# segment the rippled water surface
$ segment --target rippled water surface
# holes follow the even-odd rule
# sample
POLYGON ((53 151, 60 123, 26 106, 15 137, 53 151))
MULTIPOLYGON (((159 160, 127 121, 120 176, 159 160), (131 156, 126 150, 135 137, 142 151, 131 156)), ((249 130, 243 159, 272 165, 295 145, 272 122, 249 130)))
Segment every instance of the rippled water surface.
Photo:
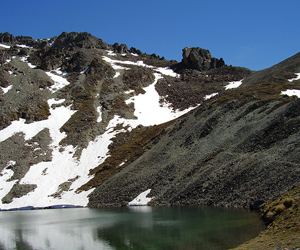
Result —
POLYGON ((237 209, 209 208, 189 208, 141 207, 126 207, 122 208, 99 209, 79 208, 21 211, 0 211, 0 249, 34 249, 38 250, 45 249, 74 249, 86 250, 98 249, 109 250, 130 249, 150 250, 202 249, 214 249, 219 250, 228 249, 256 236, 265 227, 256 213, 237 209))

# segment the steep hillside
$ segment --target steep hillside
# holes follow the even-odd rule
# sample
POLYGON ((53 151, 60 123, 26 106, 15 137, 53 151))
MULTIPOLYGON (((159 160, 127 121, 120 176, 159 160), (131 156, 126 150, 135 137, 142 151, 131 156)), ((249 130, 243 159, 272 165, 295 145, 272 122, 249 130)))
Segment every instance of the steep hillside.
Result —
POLYGON ((184 48, 182 62, 168 61, 154 54, 148 55, 135 48, 128 49, 126 45, 117 43, 110 45, 88 33, 65 32, 55 38, 35 40, 30 37, 15 37, 8 33, 0 34, 0 155, 0 209, 64 206, 124 206, 140 194, 149 191, 150 205, 198 205, 248 207, 255 208, 299 184, 299 138, 300 120, 299 115, 300 59, 298 54, 266 70, 254 72, 244 68, 227 66, 223 59, 213 58, 208 50, 197 48, 184 48))
MULTIPOLYGON (((230 82, 240 80, 251 72, 246 69, 227 66, 223 60, 212 58, 209 52, 198 48, 192 49, 193 53, 183 53, 184 58, 192 54, 206 66, 202 69, 196 68, 185 58, 181 63, 166 60, 154 54, 148 55, 135 48, 128 49, 126 45, 117 43, 110 45, 88 33, 65 32, 57 37, 35 40, 30 37, 19 36, 15 37, 8 33, 0 34, 0 151, 1 155, 0 162, 0 209, 6 209, 74 205, 86 206, 89 202, 88 195, 95 190, 91 198, 97 193, 99 188, 117 174, 130 169, 130 164, 134 164, 159 142, 164 137, 176 118, 190 111, 218 93, 221 95, 230 82)), ((131 198, 141 191, 138 187, 133 190, 127 189, 131 198)), ((113 203, 116 205, 125 204, 127 199, 113 203)))
MULTIPOLYGON (((277 77, 271 76, 265 82, 258 84, 245 85, 210 99, 197 108, 178 119, 163 129, 158 138, 149 144, 151 148, 135 161, 93 191, 90 196, 89 206, 109 206, 124 205, 144 190, 152 189, 148 197, 153 197, 151 205, 201 205, 247 207, 255 207, 290 189, 299 183, 300 179, 299 156, 299 138, 300 120, 299 116, 300 100, 294 96, 290 97, 281 93, 287 89, 299 89, 300 80, 288 81, 279 71, 277 77)), ((289 79, 297 75, 288 74, 289 79)))

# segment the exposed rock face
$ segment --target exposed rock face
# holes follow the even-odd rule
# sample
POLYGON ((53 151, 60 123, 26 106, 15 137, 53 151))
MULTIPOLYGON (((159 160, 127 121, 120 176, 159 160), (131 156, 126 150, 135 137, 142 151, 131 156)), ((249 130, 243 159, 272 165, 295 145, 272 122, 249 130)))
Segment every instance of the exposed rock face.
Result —
POLYGON ((183 49, 183 56, 182 63, 184 67, 189 68, 201 70, 207 70, 212 69, 219 68, 225 65, 225 63, 223 59, 219 59, 215 58, 212 57, 210 51, 197 47, 187 47, 183 49))
POLYGON ((14 36, 11 34, 7 32, 3 33, 0 33, 0 42, 3 43, 13 44, 16 40, 14 36))
POLYGON ((95 37, 90 34, 86 32, 80 33, 74 32, 66 33, 68 32, 63 32, 60 36, 59 35, 53 44, 53 47, 61 49, 72 48, 74 48, 74 46, 81 48, 91 48, 108 49, 109 47, 107 43, 103 42, 103 40, 95 37))

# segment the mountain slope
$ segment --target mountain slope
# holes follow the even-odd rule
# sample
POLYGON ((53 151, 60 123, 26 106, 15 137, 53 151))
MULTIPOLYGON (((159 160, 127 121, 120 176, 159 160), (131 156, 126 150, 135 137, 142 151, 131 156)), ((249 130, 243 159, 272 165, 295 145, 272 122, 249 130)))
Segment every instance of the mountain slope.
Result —
MULTIPOLYGON (((87 33, 65 32, 57 37, 37 40, 23 36, 15 37, 8 33, 0 34, 0 61, 1 65, 0 76, 1 83, 0 96, 0 149, 1 155, 0 164, 1 200, 0 209, 10 209, 24 207, 40 207, 74 205, 86 206, 88 202, 88 195, 94 188, 138 158, 148 149, 147 143, 160 134, 165 122, 175 119, 203 102, 206 95, 223 90, 227 82, 214 77, 223 75, 213 69, 206 71, 211 73, 198 82, 199 71, 194 70, 179 74, 170 69, 170 65, 176 65, 177 61, 168 61, 154 54, 148 55, 134 48, 129 49, 123 44, 110 45, 87 33), (116 157, 109 151, 127 139, 133 139, 129 148, 123 147, 123 153, 116 157), (104 178, 97 174, 107 161, 111 161, 110 166, 113 170, 104 178), (138 152, 131 153, 132 148, 138 152)), ((237 79, 236 74, 227 74, 227 81, 237 79)), ((249 70, 242 69, 240 74, 244 75, 249 74, 249 70)))
POLYGON ((252 72, 244 68, 227 66, 223 59, 212 58, 209 51, 198 48, 184 48, 182 62, 168 61, 154 54, 148 55, 134 48, 129 49, 123 44, 110 45, 88 33, 64 32, 56 38, 37 40, 28 37, 15 37, 8 33, 0 34, 0 93, 0 157, 0 210, 27 207, 72 206, 121 206, 127 204, 144 191, 150 190, 151 205, 215 205, 245 207, 255 206, 299 184, 299 101, 297 97, 289 97, 281 92, 291 89, 287 94, 296 93, 300 83, 296 78, 300 63, 297 55, 276 66, 261 72, 252 72))
POLYGON ((289 97, 282 93, 291 93, 299 96, 299 77, 287 69, 295 70, 299 68, 300 62, 297 55, 263 72, 264 78, 251 83, 252 76, 262 74, 261 72, 256 72, 249 76, 239 88, 225 93, 205 102, 199 107, 180 118, 163 130, 155 145, 138 159, 126 168, 103 184, 90 195, 90 206, 109 206, 124 205, 144 190, 152 189, 148 197, 152 197, 151 205, 203 205, 249 207, 255 207, 286 191, 299 184, 299 130, 300 126, 299 113, 299 107, 300 103, 298 97, 289 97), (294 64, 287 64, 290 60, 294 64), (292 91, 285 92, 286 88, 292 91))

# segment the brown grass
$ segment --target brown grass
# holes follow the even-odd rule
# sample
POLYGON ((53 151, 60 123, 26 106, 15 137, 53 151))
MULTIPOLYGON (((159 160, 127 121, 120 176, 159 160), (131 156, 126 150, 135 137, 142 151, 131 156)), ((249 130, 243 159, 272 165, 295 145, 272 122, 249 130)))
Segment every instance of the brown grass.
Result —
POLYGON ((109 156, 104 162, 95 168, 90 171, 90 175, 94 175, 94 178, 87 183, 80 187, 77 191, 89 190, 91 188, 99 186, 106 180, 113 176, 115 174, 123 169, 139 157, 153 145, 156 143, 156 139, 162 136, 165 132, 165 128, 170 125, 173 121, 154 126, 148 127, 142 127, 134 129, 132 132, 118 134, 114 140, 113 144, 110 145, 109 156))

